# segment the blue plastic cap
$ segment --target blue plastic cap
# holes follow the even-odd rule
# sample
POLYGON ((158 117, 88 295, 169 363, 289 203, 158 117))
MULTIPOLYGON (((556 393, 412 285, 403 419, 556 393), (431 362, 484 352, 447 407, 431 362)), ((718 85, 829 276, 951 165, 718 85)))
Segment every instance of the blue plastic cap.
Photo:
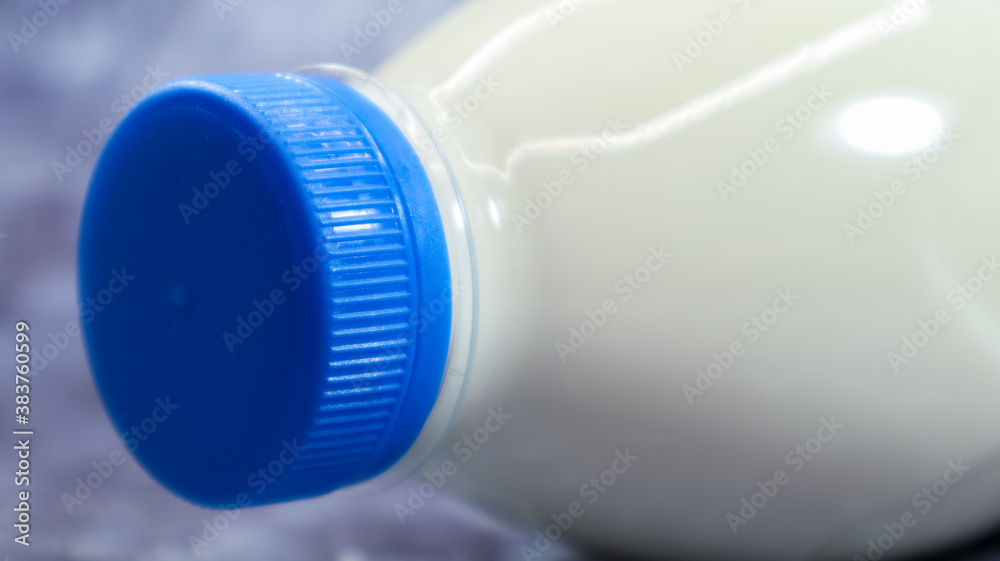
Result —
POLYGON ((185 79, 169 83, 138 105, 122 122, 101 155, 87 196, 80 238, 79 273, 81 316, 95 380, 107 410, 128 448, 154 477, 187 500, 214 507, 242 500, 262 504, 322 494, 379 474, 399 459, 413 443, 430 413, 441 384, 450 339, 450 273, 442 220, 428 180, 411 145, 381 109, 343 83, 317 77, 261 73, 185 79), (436 312, 430 321, 419 312, 433 302, 436 312))

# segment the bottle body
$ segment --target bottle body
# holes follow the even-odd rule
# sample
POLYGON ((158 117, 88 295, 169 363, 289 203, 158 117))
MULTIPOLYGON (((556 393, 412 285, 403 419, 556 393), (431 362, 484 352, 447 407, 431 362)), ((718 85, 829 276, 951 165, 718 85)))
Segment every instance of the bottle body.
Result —
POLYGON ((993 287, 1000 230, 992 216, 1000 197, 990 186, 990 149, 996 145, 997 9, 977 2, 890 4, 860 1, 821 6, 735 2, 715 12, 702 6, 622 2, 541 5, 535 2, 475 3, 465 7, 375 73, 419 114, 444 154, 465 208, 475 262, 477 318, 465 391, 449 431, 422 471, 432 472, 451 461, 446 489, 542 533, 561 519, 575 542, 637 554, 788 558, 876 555, 876 550, 918 551, 982 532, 1000 517, 993 490, 998 488, 995 338, 1000 291, 993 287), (934 134, 919 145, 921 130, 901 135, 885 111, 899 111, 903 124, 923 119, 934 134))

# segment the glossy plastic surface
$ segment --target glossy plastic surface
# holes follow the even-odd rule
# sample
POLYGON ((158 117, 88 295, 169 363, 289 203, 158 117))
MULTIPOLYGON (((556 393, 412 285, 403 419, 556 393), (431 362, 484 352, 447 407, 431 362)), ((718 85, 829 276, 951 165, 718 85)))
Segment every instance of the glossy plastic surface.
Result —
POLYGON ((1000 522, 1000 277, 1000 191, 993 186, 1000 125, 1000 8, 989 2, 778 1, 705 3, 636 1, 540 2, 471 2, 374 73, 414 109, 440 146, 460 190, 476 252, 478 318, 469 380, 454 424, 426 471, 452 460, 460 467, 445 488, 531 529, 544 530, 575 501, 584 508, 565 538, 612 550, 663 557, 802 559, 878 556, 867 541, 889 543, 893 555, 923 551, 975 535, 1000 522), (638 459, 599 493, 593 483, 626 451, 638 459), (499 408, 510 418, 483 443, 466 444, 499 408), (881 537, 908 512, 916 522, 899 538, 881 537))

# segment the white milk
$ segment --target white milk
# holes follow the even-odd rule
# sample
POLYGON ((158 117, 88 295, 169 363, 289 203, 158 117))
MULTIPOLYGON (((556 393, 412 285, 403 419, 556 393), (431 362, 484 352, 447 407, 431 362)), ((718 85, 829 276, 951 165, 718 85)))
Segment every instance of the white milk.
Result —
MULTIPOLYGON (((468 369, 452 348, 450 383, 416 451, 387 475, 400 476, 418 467, 446 490, 539 533, 524 543, 526 559, 554 540, 655 557, 868 558, 924 551, 984 532, 1000 518, 1000 315, 1000 189, 996 188, 1000 9, 988 2, 770 2, 536 1, 470 2, 385 64, 373 75, 407 103, 436 137, 466 213, 476 308, 456 306, 456 335, 472 340, 468 369), (447 421, 463 379, 465 392, 436 452, 423 464, 424 451, 447 421)), ((447 209, 453 255, 464 225, 447 209)), ((384 103, 402 124, 408 118, 398 101, 384 103)), ((319 68, 312 71, 345 77, 344 69, 319 68)), ((438 168, 436 182, 448 183, 448 173, 438 168)))

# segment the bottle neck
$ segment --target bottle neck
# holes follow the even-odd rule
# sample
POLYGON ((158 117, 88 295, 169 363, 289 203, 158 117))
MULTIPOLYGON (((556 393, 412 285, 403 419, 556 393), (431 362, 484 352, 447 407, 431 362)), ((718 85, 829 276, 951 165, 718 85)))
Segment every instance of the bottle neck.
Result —
POLYGON ((463 202, 452 173, 439 147, 432 137, 430 130, 405 101, 389 88, 364 72, 349 67, 333 64, 324 64, 296 70, 296 74, 317 76, 335 80, 351 87, 381 109, 396 125, 412 146, 430 182, 443 223, 451 273, 451 290, 440 295, 423 309, 418 310, 417 329, 435 320, 450 307, 452 328, 446 368, 436 401, 419 435, 407 452, 391 467, 373 478, 337 491, 341 494, 365 494, 388 487, 407 477, 420 467, 438 445, 457 410, 465 389, 477 317, 475 262, 470 230, 463 202))

